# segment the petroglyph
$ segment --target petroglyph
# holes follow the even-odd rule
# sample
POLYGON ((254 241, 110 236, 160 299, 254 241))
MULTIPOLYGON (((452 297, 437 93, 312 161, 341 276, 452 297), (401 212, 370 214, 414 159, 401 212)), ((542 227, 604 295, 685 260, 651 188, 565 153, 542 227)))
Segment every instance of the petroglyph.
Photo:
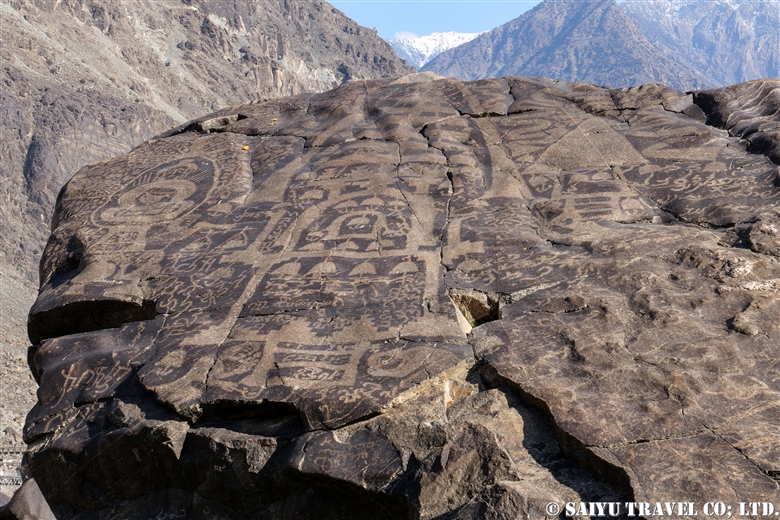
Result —
MULTIPOLYGON (((31 443, 30 468, 55 511, 90 519, 100 511, 132 511, 139 503, 206 519, 205 505, 227 517, 281 517, 283 511, 329 511, 333 518, 477 518, 489 506, 519 518, 551 501, 590 499, 780 501, 776 476, 780 466, 777 405, 780 397, 778 211, 780 195, 779 169, 766 149, 746 150, 744 141, 687 114, 693 98, 659 85, 620 90, 528 78, 507 78, 468 83, 423 77, 352 83, 328 93, 230 107, 140 146, 127 155, 85 168, 63 190, 41 268, 42 291, 30 315, 31 366, 41 384, 38 404, 28 418, 25 437, 31 443), (350 497, 346 507, 325 488, 350 497)), ((761 81, 739 87, 748 100, 752 89, 779 89, 776 81, 761 81)), ((763 96, 768 114, 776 122, 777 98, 763 96)), ((731 109, 743 98, 729 91, 731 109)))

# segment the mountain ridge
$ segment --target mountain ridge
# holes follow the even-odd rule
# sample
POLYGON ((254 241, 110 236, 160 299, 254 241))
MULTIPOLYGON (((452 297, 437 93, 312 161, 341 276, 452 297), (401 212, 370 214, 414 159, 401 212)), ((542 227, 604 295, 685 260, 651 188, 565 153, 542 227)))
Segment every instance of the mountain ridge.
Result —
POLYGON ((581 81, 615 87, 624 87, 655 82, 663 83, 678 89, 687 90, 712 86, 703 75, 665 55, 650 43, 638 26, 625 14, 614 0, 598 0, 590 2, 575 2, 568 0, 546 0, 521 16, 480 36, 468 43, 442 53, 420 69, 467 80, 471 80, 494 76, 517 75, 541 76, 566 81, 581 81))
POLYGON ((634 21, 653 44, 667 54, 675 55, 698 70, 712 83, 719 86, 730 85, 761 78, 780 77, 780 4, 767 0, 719 0, 715 1, 685 0, 627 0, 619 6, 634 21))

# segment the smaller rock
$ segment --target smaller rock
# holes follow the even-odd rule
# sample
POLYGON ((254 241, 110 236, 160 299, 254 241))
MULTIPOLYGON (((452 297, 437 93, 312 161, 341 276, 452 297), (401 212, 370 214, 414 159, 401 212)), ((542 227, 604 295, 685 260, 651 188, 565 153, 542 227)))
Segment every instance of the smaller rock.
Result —
POLYGON ((12 445, 22 445, 23 443, 22 434, 13 427, 9 426, 3 431, 5 438, 6 443, 10 443, 12 445))
MULTIPOLYGON (((56 519, 34 479, 29 479, 19 488, 11 499, 4 505, 0 506, 0 520, 56 520, 56 519)), ((2 499, 0 496, 0 504, 2 504, 2 499)))
POLYGON ((758 253, 769 254, 780 258, 780 211, 760 214, 755 223, 748 227, 746 235, 747 242, 751 250, 758 253))
POLYGON ((750 303, 742 312, 737 313, 731 321, 731 328, 737 332, 750 336, 756 336, 760 334, 769 335, 772 330, 776 328, 776 313, 780 299, 770 293, 771 295, 753 299, 750 303))
POLYGON ((693 94, 689 94, 683 96, 667 99, 663 102, 663 106, 665 110, 678 113, 683 113, 687 109, 693 105, 693 94))
POLYGON ((746 335, 753 336, 758 335, 760 331, 757 325, 751 321, 749 315, 744 312, 740 312, 733 318, 732 325, 733 329, 738 332, 746 335))

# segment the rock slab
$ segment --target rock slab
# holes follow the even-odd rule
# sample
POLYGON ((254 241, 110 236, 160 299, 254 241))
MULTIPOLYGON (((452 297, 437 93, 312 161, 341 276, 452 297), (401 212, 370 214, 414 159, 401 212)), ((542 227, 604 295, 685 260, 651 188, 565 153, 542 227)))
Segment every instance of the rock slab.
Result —
POLYGON ((29 317, 30 366, 41 387, 25 428, 30 470, 57 517, 88 519, 172 517, 205 518, 406 518, 413 519, 542 518, 546 503, 576 501, 780 501, 780 175, 777 139, 741 140, 738 121, 748 121, 775 138, 780 81, 761 80, 726 89, 686 94, 658 84, 621 90, 517 76, 466 83, 420 75, 401 79, 353 82, 326 93, 238 105, 184 125, 121 156, 83 168, 61 191, 41 268, 42 289, 29 317))
POLYGON ((21 430, 25 415, 34 404, 35 385, 29 378, 23 357, 28 345, 23 328, 38 285, 37 267, 46 241, 57 194, 65 182, 82 166, 127 152, 157 134, 193 118, 239 102, 329 90, 349 80, 391 77, 415 71, 401 61, 375 31, 358 25, 328 3, 320 0, 5 0, 0 3, 0 158, 0 366, 0 405, 5 406, 0 421, 0 446, 5 445, 2 432, 8 425, 21 430))

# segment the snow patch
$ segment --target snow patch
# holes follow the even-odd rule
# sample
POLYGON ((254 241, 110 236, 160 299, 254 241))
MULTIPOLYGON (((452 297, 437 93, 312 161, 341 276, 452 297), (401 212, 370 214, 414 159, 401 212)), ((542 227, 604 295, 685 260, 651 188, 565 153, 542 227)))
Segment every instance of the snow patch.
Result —
POLYGON ((468 42, 479 36, 483 32, 473 33, 460 33, 452 31, 448 32, 436 32, 426 36, 417 36, 409 32, 399 32, 395 34, 395 38, 388 41, 395 51, 397 55, 418 69, 443 52, 468 42))

